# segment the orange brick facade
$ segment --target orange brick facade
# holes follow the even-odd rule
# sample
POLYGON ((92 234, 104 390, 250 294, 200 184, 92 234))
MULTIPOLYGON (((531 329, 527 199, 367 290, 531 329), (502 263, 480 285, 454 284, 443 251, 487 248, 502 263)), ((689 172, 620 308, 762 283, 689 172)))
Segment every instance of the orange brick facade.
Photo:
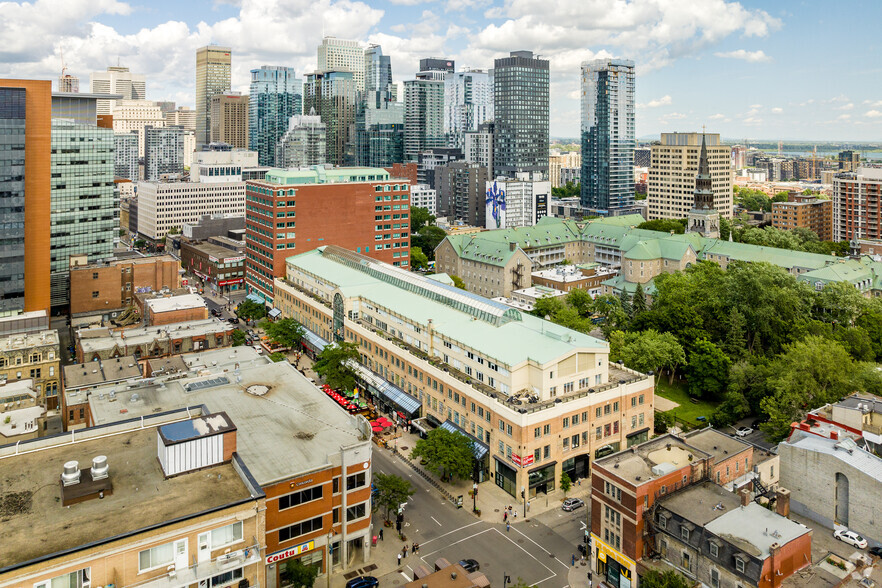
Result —
POLYGON ((393 163, 392 167, 384 169, 390 173, 391 177, 396 178, 403 178, 408 180, 412 186, 418 184, 418 169, 416 163, 410 162, 412 163, 393 163))
POLYGON ((817 233, 820 239, 824 241, 832 240, 832 218, 833 204, 831 200, 818 199, 812 196, 791 193, 787 202, 777 202, 772 204, 772 226, 780 229, 791 230, 798 227, 807 228, 817 233))
POLYGON ((99 313, 111 310, 119 310, 133 303, 135 292, 142 291, 156 291, 166 288, 174 289, 180 287, 180 262, 168 256, 163 256, 145 260, 113 262, 109 265, 99 264, 70 268, 71 314, 75 316, 79 314, 99 313))

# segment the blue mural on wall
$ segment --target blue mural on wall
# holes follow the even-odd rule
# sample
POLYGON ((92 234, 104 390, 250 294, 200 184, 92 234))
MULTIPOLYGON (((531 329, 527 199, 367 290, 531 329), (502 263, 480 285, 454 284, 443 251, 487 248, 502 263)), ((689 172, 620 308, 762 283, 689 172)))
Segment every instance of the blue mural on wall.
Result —
POLYGON ((503 213, 506 208, 505 191, 499 187, 495 180, 492 185, 486 192, 486 207, 488 216, 492 217, 496 228, 501 228, 503 223, 503 213))

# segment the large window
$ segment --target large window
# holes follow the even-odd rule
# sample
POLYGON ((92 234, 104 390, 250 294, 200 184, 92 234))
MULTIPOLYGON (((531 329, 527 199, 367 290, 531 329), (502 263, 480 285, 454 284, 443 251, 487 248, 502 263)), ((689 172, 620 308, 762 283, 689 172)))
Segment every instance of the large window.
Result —
POLYGON ((211 543, 212 549, 217 549, 242 540, 243 538, 243 523, 240 521, 211 531, 211 543))
POLYGON ((353 475, 347 476, 346 486, 348 490, 356 489, 365 485, 366 483, 366 474, 364 472, 353 475))
POLYGON ((212 577, 208 585, 213 588, 214 587, 225 585, 237 580, 244 578, 243 568, 237 568, 212 577))
POLYGON ((91 568, 85 568, 80 570, 66 574, 44 581, 34 584, 34 588, 90 588, 91 584, 91 568))
POLYGON ((366 515, 366 503, 362 503, 347 508, 346 513, 346 518, 347 522, 362 518, 366 515))
POLYGON ((321 499, 323 496, 323 486, 319 485, 302 491, 280 497, 279 502, 279 510, 283 510, 289 508, 311 501, 321 499))
POLYGON ((139 553, 139 573, 152 569, 171 564, 174 560, 174 542, 170 542, 165 544, 157 546, 144 550, 139 553))
POLYGON ((279 534, 279 541, 282 542, 310 533, 317 531, 322 529, 322 517, 320 516, 309 520, 280 529, 279 534))

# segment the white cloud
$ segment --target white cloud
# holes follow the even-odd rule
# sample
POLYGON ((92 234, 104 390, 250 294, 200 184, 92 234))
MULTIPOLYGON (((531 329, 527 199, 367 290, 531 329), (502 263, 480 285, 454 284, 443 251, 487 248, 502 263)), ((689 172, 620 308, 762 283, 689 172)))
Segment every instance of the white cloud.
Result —
POLYGON ((638 104, 637 107, 640 108, 656 108, 661 106, 670 105, 672 104, 672 99, 670 95, 666 95, 660 98, 652 100, 645 104, 638 104))
POLYGON ((726 118, 725 114, 720 113, 716 113, 708 117, 709 120, 721 120, 726 118))
POLYGON ((882 117, 882 111, 877 110, 873 109, 873 110, 866 111, 865 116, 869 118, 877 118, 882 117))
POLYGON ((775 114, 779 114, 783 113, 783 109, 779 107, 775 107, 771 109, 771 112, 775 114))
POLYGON ((762 50, 753 51, 749 51, 742 49, 724 52, 715 52, 714 55, 718 57, 742 60, 754 63, 771 61, 771 57, 765 54, 762 50))
POLYGON ((404 6, 412 6, 427 3, 435 0, 389 0, 392 4, 404 6))
POLYGON ((846 121, 850 119, 851 117, 851 115, 847 114, 842 114, 837 117, 837 120, 844 121, 846 121))
POLYGON ((681 120, 687 118, 687 114, 676 112, 666 114, 659 118, 665 120, 681 120))
POLYGON ((846 110, 850 110, 854 108, 854 104, 852 103, 848 103, 838 107, 833 108, 836 110, 841 110, 845 111, 846 110))

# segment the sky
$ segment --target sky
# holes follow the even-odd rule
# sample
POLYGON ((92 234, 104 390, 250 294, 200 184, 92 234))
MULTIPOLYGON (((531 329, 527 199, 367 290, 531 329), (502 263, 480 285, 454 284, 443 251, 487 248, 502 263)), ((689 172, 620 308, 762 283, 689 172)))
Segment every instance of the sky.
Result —
POLYGON ((882 142, 882 39, 876 30, 882 14, 882 3, 875 0, 806 1, 654 0, 219 0, 0 0, 0 77, 58 79, 63 62, 87 92, 88 74, 118 63, 147 76, 147 98, 194 106, 195 49, 211 43, 232 47, 232 89, 247 93, 251 69, 264 65, 290 65, 301 75, 316 68, 316 48, 324 35, 380 44, 391 57, 395 81, 412 79, 421 57, 451 57, 460 68, 486 69, 513 50, 532 50, 551 61, 551 136, 578 137, 580 124, 580 62, 597 57, 623 57, 636 61, 637 136, 650 138, 662 132, 708 130, 732 139, 882 142))

